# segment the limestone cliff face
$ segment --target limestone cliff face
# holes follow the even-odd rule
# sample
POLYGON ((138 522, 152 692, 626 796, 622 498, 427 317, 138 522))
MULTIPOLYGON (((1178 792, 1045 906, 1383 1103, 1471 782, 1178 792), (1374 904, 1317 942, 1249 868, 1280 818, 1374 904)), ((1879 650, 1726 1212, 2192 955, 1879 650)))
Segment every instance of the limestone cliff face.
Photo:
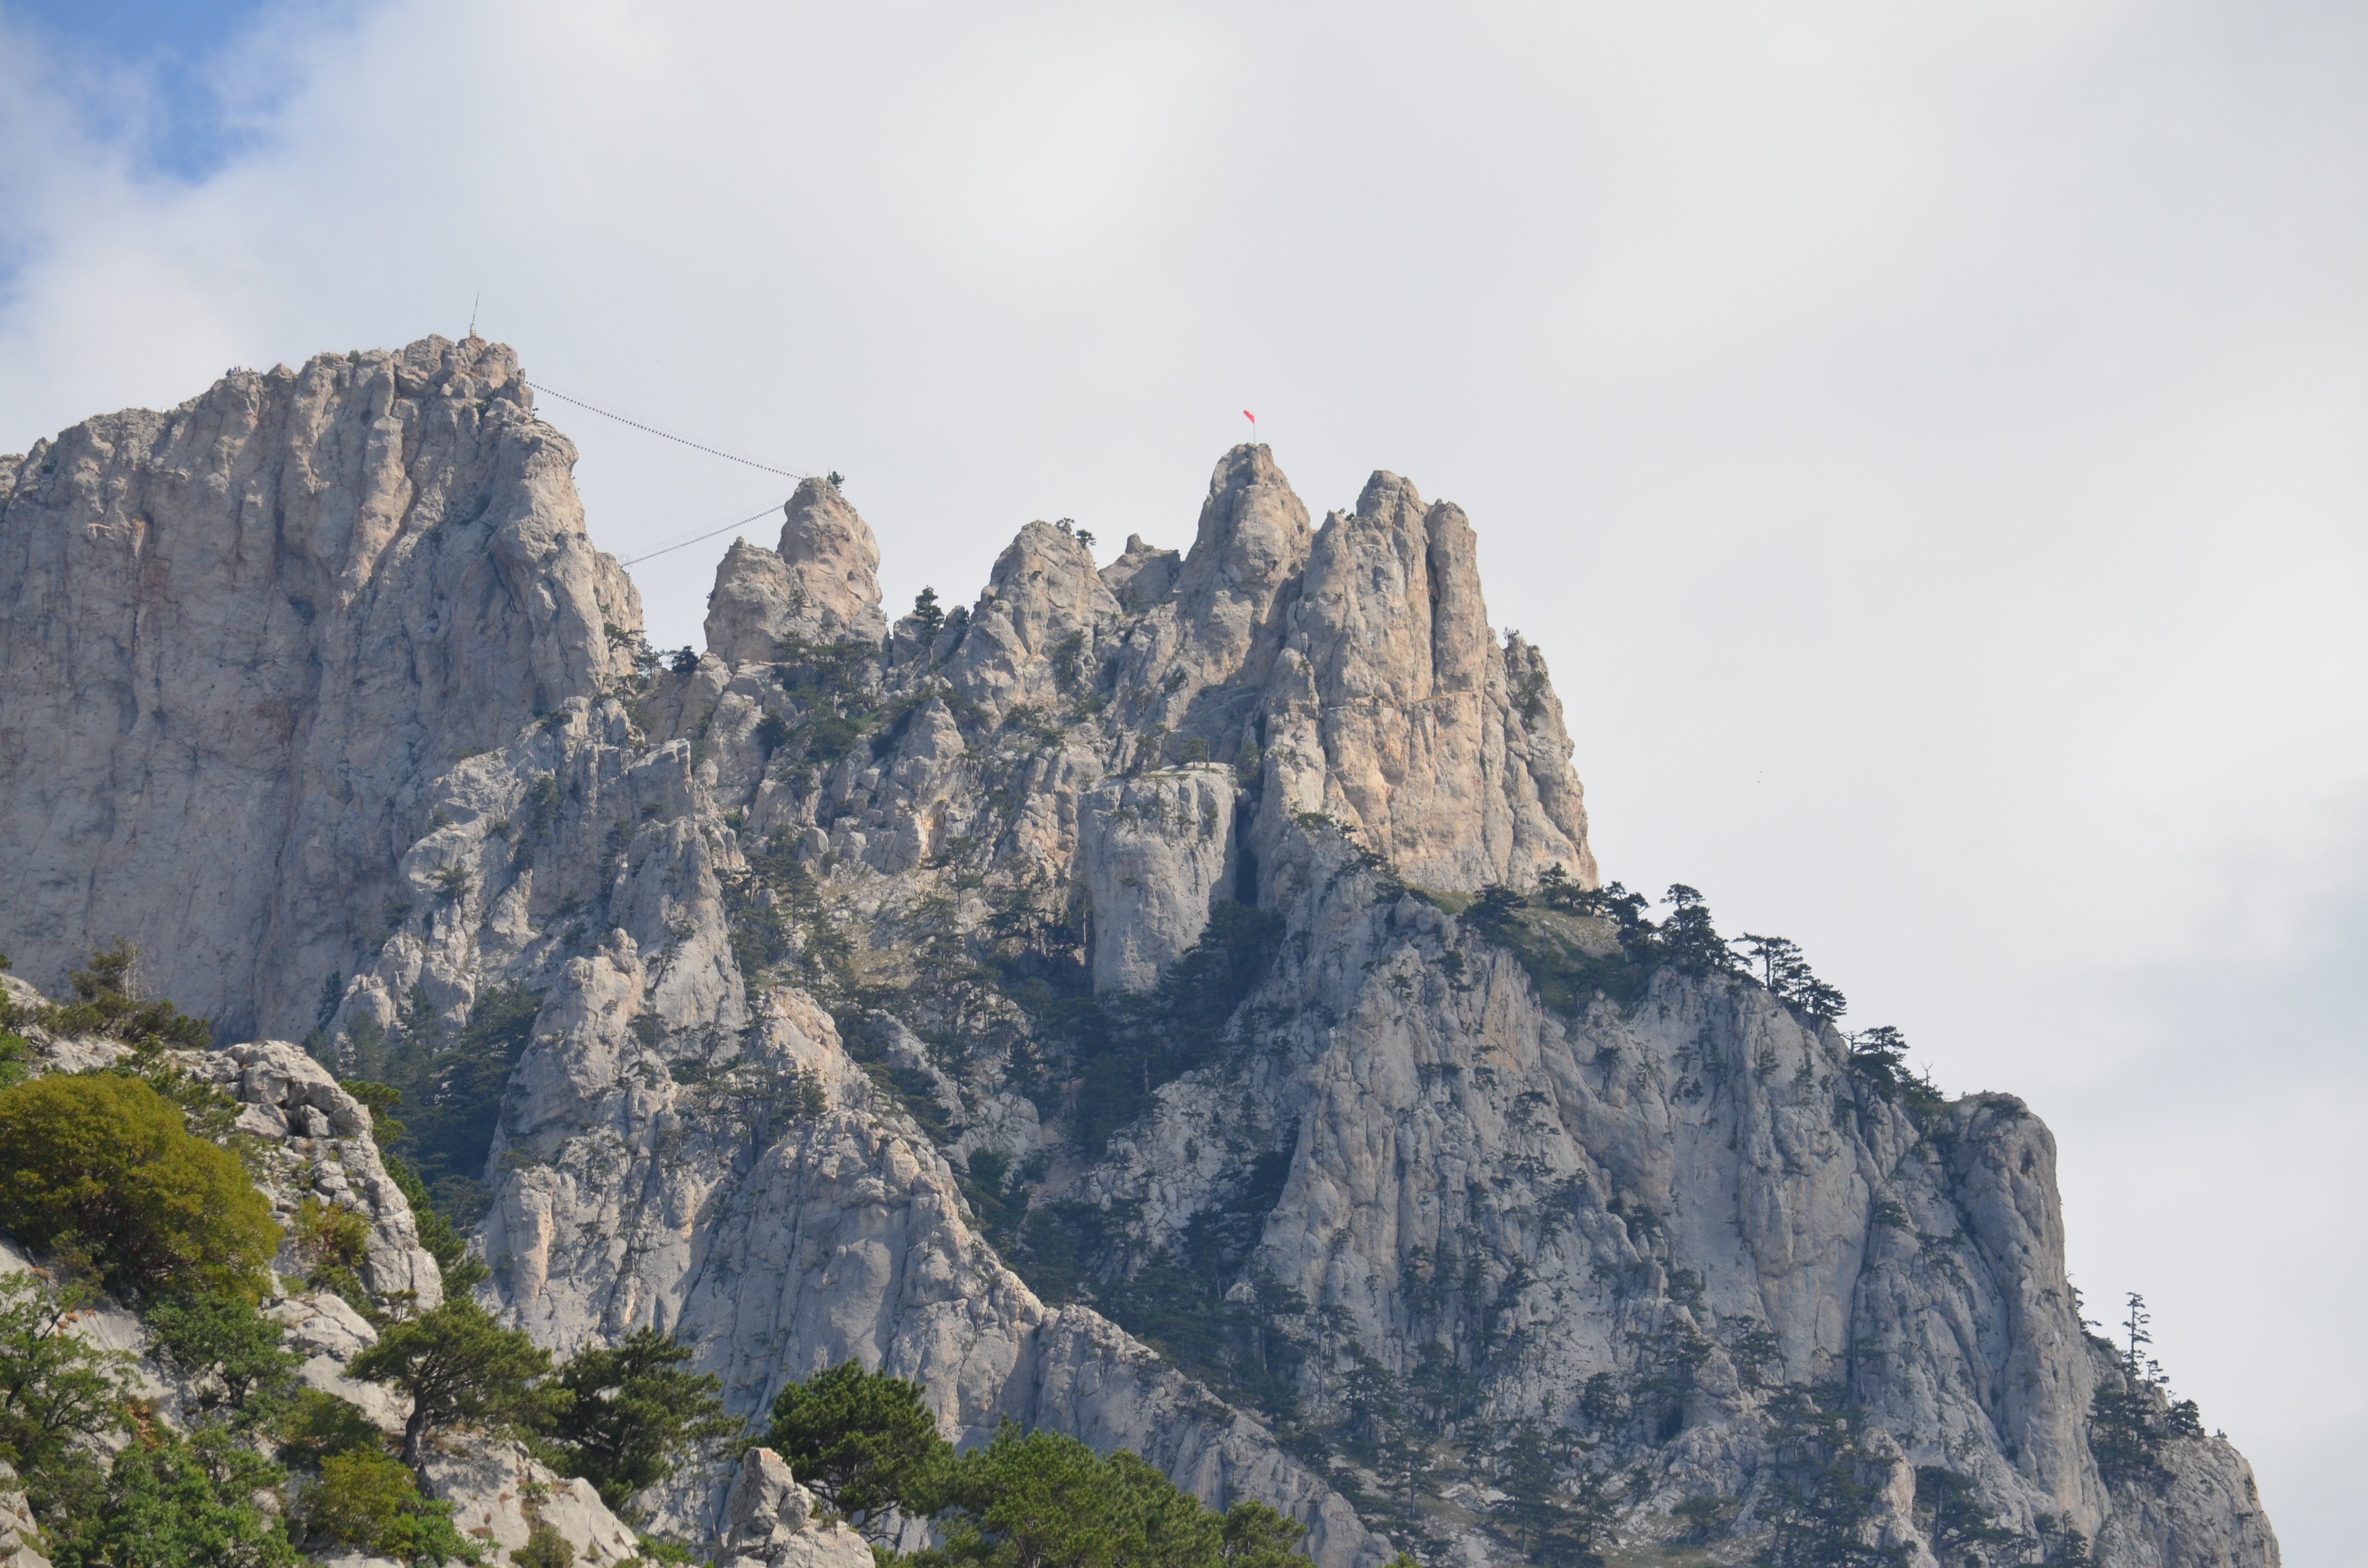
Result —
POLYGON ((586 540, 567 439, 537 419, 509 349, 430 338, 396 353, 318 357, 298 370, 237 371, 179 409, 101 416, 35 445, 0 498, 0 858, 10 881, 9 950, 25 971, 48 980, 87 953, 92 937, 130 937, 150 956, 153 983, 233 1035, 312 1028, 324 986, 376 946, 390 907, 411 901, 397 859, 427 825, 427 788, 462 756, 503 743, 532 713, 597 691, 613 662, 606 627, 639 628, 632 584, 586 540))
POLYGON ((774 662, 786 637, 824 644, 848 639, 878 640, 885 631, 876 572, 880 557, 873 533, 828 480, 807 479, 784 506, 784 527, 775 551, 735 540, 720 565, 704 628, 709 651, 730 665, 774 662))
MULTIPOLYGON (((403 1031, 420 1002, 457 1027, 495 986, 541 996, 484 1170, 495 1198, 480 1236, 504 1311, 564 1349, 655 1324, 685 1337, 752 1420, 784 1382, 848 1357, 924 1381, 950 1437, 982 1439, 1005 1414, 1144 1452, 1211 1501, 1261 1496, 1305 1520, 1323 1568, 1365 1568, 1404 1546, 1436 1562, 1521 1560, 1508 1469, 1543 1454, 1564 1489, 1596 1487, 1626 1542, 1709 1540, 1731 1555, 1786 1527, 1786 1500, 1847 1472, 1862 1506, 1857 1538, 1919 1563, 1964 1560, 1928 1489, 1958 1484, 2033 1557, 2065 1558, 2077 1533, 2109 1565, 2276 1562, 2241 1457, 2183 1426, 2149 1384, 2150 1458, 2100 1466, 2096 1390, 2121 1386, 2069 1293, 2048 1132, 2008 1096, 1944 1100, 1871 1068, 1833 1028, 1725 966, 1656 940, 1600 899, 1565 722, 1537 649, 1488 628, 1470 519, 1386 472, 1316 528, 1263 447, 1221 460, 1186 553, 1133 540, 1108 567, 1064 525, 1023 527, 977 601, 935 624, 881 624, 871 530, 831 486, 802 487, 778 551, 736 545, 718 574, 707 656, 685 673, 639 671, 584 634, 576 685, 468 699, 467 740, 423 744, 348 931, 379 921, 326 1032, 403 1031)), ((630 626, 596 557, 541 556, 544 588, 486 601, 494 620, 546 601, 630 626)), ((73 515, 20 489, 0 519, 0 548, 40 559, 70 549, 73 515)), ((703 1475, 646 1502, 686 1530, 734 1540, 726 1476, 703 1475)), ((72 950, 106 929, 62 893, 35 907, 48 937, 0 926, 0 946, 72 950)), ((300 693, 290 699, 306 734, 359 722, 300 693)), ((39 665, 20 703, 64 702, 65 667, 39 665)), ((268 936, 290 893, 274 880, 251 894, 268 936)), ((0 841, 13 866, 69 863, 23 837, 0 841)), ((95 797, 120 813, 138 801, 92 762, 95 797)), ((237 790, 224 771, 184 787, 207 802, 237 790)))

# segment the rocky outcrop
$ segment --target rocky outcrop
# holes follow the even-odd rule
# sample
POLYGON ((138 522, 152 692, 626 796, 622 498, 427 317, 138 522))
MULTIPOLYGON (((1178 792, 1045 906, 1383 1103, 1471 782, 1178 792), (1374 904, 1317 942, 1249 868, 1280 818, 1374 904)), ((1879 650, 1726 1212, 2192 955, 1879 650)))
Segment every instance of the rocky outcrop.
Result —
POLYGON ((371 1133, 371 1112, 338 1085, 334 1076, 301 1049, 285 1041, 256 1041, 185 1057, 195 1076, 212 1082, 245 1106, 237 1128, 261 1141, 263 1174, 257 1184, 273 1200, 275 1219, 290 1234, 274 1266, 284 1277, 301 1278, 307 1267, 300 1212, 306 1200, 361 1215, 370 1226, 366 1256, 359 1270, 363 1286, 374 1296, 406 1298, 423 1311, 442 1301, 440 1270, 420 1242, 416 1218, 403 1192, 386 1171, 371 1133))
MULTIPOLYGON (((417 1221, 403 1191, 388 1173, 372 1137, 372 1114, 301 1049, 283 1041, 256 1041, 219 1050, 167 1051, 162 1060, 200 1085, 214 1088, 241 1108, 233 1130, 248 1140, 243 1151, 248 1169, 286 1237, 271 1267, 284 1279, 302 1279, 318 1260, 307 1255, 302 1214, 309 1200, 315 1214, 350 1213, 368 1224, 359 1283, 373 1295, 429 1309, 442 1301, 441 1270, 420 1242, 417 1221)), ((15 1024, 33 1047, 28 1065, 35 1072, 82 1073, 111 1067, 128 1053, 124 1043, 104 1037, 53 1034, 34 1019, 48 999, 10 977, 9 1000, 27 1014, 15 1024)), ((302 1316, 330 1312, 370 1333, 351 1308, 308 1297, 302 1316)))
POLYGON ((641 1559, 638 1539, 602 1502, 591 1483, 579 1478, 563 1479, 532 1457, 520 1443, 472 1438, 430 1453, 423 1468, 427 1494, 452 1506, 455 1528, 494 1550, 496 1562, 509 1562, 540 1527, 556 1533, 574 1551, 575 1562, 586 1565, 632 1563, 641 1559))
MULTIPOLYGON (((489 1301, 563 1353, 651 1324, 683 1337, 752 1425, 785 1382, 848 1358, 921 1381, 950 1439, 980 1442, 1007 1416, 1141 1452, 1212 1504, 1260 1497, 1302 1519, 1322 1568, 1369 1568, 1400 1547, 1474 1565, 1519 1558, 1508 1455, 1554 1454, 1565 1487, 1599 1487, 1629 1545, 1706 1531, 1730 1557, 1801 1523, 1791 1502, 1847 1475, 1853 1540, 1930 1564, 1935 1538, 1918 1478, 1959 1487, 2034 1554, 2089 1540, 2103 1565, 2276 1562, 2242 1460, 2214 1439, 2170 1435, 2141 1483, 2100 1470, 2092 1395, 2109 1372, 2071 1298, 2047 1131, 2009 1096, 1941 1096, 1867 1062, 1830 1022, 1600 900, 1565 719, 1536 648, 1488 627, 1470 519, 1386 472, 1317 528, 1263 447, 1221 460, 1185 555, 1141 540, 1099 571, 1071 524, 1028 524, 965 609, 881 626, 871 534, 828 484, 802 486, 778 552, 736 546, 719 574, 707 656, 683 670, 616 662, 466 748, 427 747, 390 840, 375 950, 347 960, 328 1030, 425 1051, 495 994, 540 999, 487 1163, 489 1301)), ((800 1540, 794 1480, 759 1470, 689 1475, 645 1500, 661 1523, 765 1561, 800 1540)), ((66 550, 64 512, 21 508, 0 513, 0 549, 66 550)), ((311 1138, 312 1090, 284 1073, 251 1101, 311 1138)))
POLYGON ((1095 988, 1149 991, 1164 971, 1191 948, 1205 928, 1213 900, 1235 892, 1235 778, 1230 767, 1201 766, 1107 780, 1083 794, 1079 861, 1095 926, 1089 945, 1095 988))
POLYGON ((821 645, 853 639, 875 642, 886 634, 876 573, 881 556, 872 531, 828 479, 804 479, 784 508, 785 521, 776 551, 735 540, 718 569, 704 629, 709 652, 730 665, 780 659, 784 638, 821 645))
POLYGON ((399 352, 320 356, 298 369, 234 372, 181 408, 97 417, 32 447, 0 514, 0 855, 11 891, 6 950, 36 981, 61 974, 99 941, 128 937, 148 956, 150 984, 233 1038, 314 1028, 322 999, 383 936, 389 909, 416 900, 396 866, 400 850, 429 827, 428 785, 461 757, 504 742, 532 714, 599 691, 618 665, 608 629, 639 630, 638 598, 622 572, 589 546, 570 474, 575 448, 535 416, 513 353, 498 345, 427 338, 399 352))
POLYGON ((51 1560, 36 1549, 42 1537, 15 1471, 6 1460, 0 1460, 0 1568, 51 1568, 51 1560))
POLYGON ((727 1493, 722 1527, 717 1533, 726 1568, 870 1568, 873 1561, 867 1542, 842 1525, 820 1519, 812 1494, 795 1481, 789 1466, 770 1449, 759 1447, 748 1449, 727 1493))

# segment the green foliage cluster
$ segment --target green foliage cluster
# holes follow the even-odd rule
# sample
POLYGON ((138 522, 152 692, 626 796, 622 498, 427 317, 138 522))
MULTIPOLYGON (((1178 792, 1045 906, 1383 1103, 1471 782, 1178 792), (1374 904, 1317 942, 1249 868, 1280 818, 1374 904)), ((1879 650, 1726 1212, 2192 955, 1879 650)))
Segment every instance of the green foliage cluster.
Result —
POLYGON ((393 1325, 348 1364, 350 1377, 382 1382, 408 1396, 413 1405, 400 1446, 403 1460, 416 1469, 423 1463, 428 1435, 457 1425, 507 1427, 532 1425, 549 1407, 534 1384, 552 1370, 551 1356, 518 1331, 504 1329, 472 1298, 459 1294, 418 1316, 393 1325))
POLYGON ((862 990, 862 981, 854 967, 852 943, 827 917, 815 880, 797 859, 791 835, 780 832, 746 856, 748 873, 728 881, 724 887, 734 954, 752 1002, 773 977, 804 985, 827 1006, 844 1004, 862 990))
POLYGON ((104 1489, 104 1475, 82 1440, 124 1426, 124 1403, 132 1358, 97 1347, 64 1329, 67 1320, 95 1298, 88 1287, 54 1287, 29 1271, 0 1276, 0 1457, 18 1471, 37 1516, 51 1521, 73 1515, 104 1489))
POLYGON ((1276 954, 1282 926, 1281 917, 1230 900, 1217 900, 1201 936, 1146 994, 1114 993, 1069 998, 1069 1006, 1046 1007, 1044 1019, 1078 1077, 1070 1137, 1089 1156, 1099 1157, 1112 1134, 1140 1118, 1159 1087, 1216 1059, 1235 1010, 1264 978, 1276 954))
POLYGON ((917 1385, 848 1363, 783 1390, 766 1440, 832 1510, 875 1541, 875 1556, 894 1560, 885 1544, 899 1519, 928 1519, 935 1523, 938 1543, 907 1560, 922 1568, 1289 1568, 1305 1562, 1299 1550, 1303 1528, 1262 1504, 1246 1502, 1214 1514, 1132 1452, 1101 1457, 1074 1437, 1006 1424, 988 1445, 957 1456, 939 1435, 917 1385))
POLYGON ((911 613, 918 637, 925 648, 933 642, 944 625, 946 618, 945 613, 939 606, 939 597, 933 587, 925 585, 916 596, 911 613))
POLYGON ((256 1291, 282 1237, 237 1157, 188 1131, 181 1108, 138 1078, 100 1074, 44 1076, 0 1091, 0 1227, 41 1253, 63 1252, 87 1257, 109 1289, 131 1301, 198 1290, 256 1291))
POLYGON ((529 1041, 542 996, 521 987, 492 988, 477 996, 464 1025, 455 1032, 443 1023, 423 991, 415 986, 394 1031, 384 1031, 366 1017, 346 1035, 334 1062, 352 1090, 356 1083, 373 1086, 360 1096, 377 1111, 404 1108, 403 1119, 376 1127, 373 1134, 397 1181, 424 1190, 429 1203, 412 1199, 424 1219, 430 1209, 443 1219, 445 1233, 425 1242, 458 1256, 458 1236, 481 1219, 492 1196, 483 1176, 508 1078, 529 1041))
MULTIPOLYGON (((89 1285, 56 1285, 28 1272, 0 1279, 0 1455, 18 1469, 60 1568, 286 1568, 298 1561, 295 1537, 255 1500, 284 1481, 288 1471, 268 1456, 273 1440, 335 1433, 333 1444, 290 1443, 283 1451, 304 1464, 381 1439, 357 1410, 327 1395, 298 1391, 290 1373, 300 1358, 282 1349, 280 1326, 262 1316, 246 1296, 225 1290, 185 1292, 151 1301, 144 1314, 158 1354, 175 1368, 191 1391, 189 1427, 177 1432, 150 1419, 135 1398, 131 1357, 97 1349, 63 1328, 65 1318, 97 1300, 89 1285), (128 1432, 133 1439, 104 1468, 91 1439, 128 1432)), ((447 1526, 441 1544, 464 1558, 467 1547, 447 1526)))
POLYGON ((298 1527, 308 1540, 405 1560, 421 1555, 439 1523, 450 1532, 450 1510, 435 1506, 420 1493, 412 1471, 375 1444, 359 1443, 323 1457, 316 1483, 305 1493, 297 1517, 298 1527))
POLYGON ((176 1048, 202 1050, 211 1044, 211 1028, 205 1021, 183 1015, 168 1001, 141 998, 138 979, 140 953, 131 943, 120 941, 93 955, 86 968, 70 971, 69 980, 77 999, 72 1003, 37 1010, 32 1020, 56 1035, 92 1035, 127 1041, 154 1040, 176 1048))
POLYGON ((894 1534, 896 1511, 925 1494, 947 1450, 918 1384, 866 1369, 850 1360, 784 1388, 775 1401, 765 1442, 845 1522, 876 1544, 885 1544, 894 1534))
POLYGON ((1759 1568, 1904 1568, 1913 1558, 1913 1549, 1906 1544, 1884 1547, 1874 1541, 1874 1523, 1888 1469, 1865 1450, 1855 1415, 1837 1390, 1792 1388, 1779 1394, 1768 1408, 1777 1422, 1774 1470, 1756 1507, 1760 1518, 1772 1528, 1770 1540, 1757 1561, 1759 1568))
POLYGON ((1915 1508, 1918 1519, 1940 1561, 1948 1568, 1987 1568, 1991 1564, 2024 1561, 2029 1539, 1998 1522, 1993 1511, 1982 1503, 1973 1478, 1943 1466, 1918 1466, 1916 1474, 1915 1508))
POLYGON ((2160 1457, 2166 1441, 2203 1436, 2199 1407, 2193 1400, 2171 1400, 2167 1373, 2146 1351, 2153 1341, 2147 1326, 2152 1320, 2143 1295, 2132 1290, 2125 1298, 2126 1317, 2121 1326, 2124 1343, 2114 1347, 2113 1365, 2101 1371, 2092 1395, 2089 1443, 2102 1476, 2112 1483, 2159 1483, 2169 1477, 2160 1457))
POLYGON ((778 728, 768 736, 760 726, 760 739, 772 754, 789 749, 791 760, 824 768, 844 757, 892 716, 877 700, 881 645, 860 639, 816 643, 792 636, 782 640, 774 676, 798 711, 794 724, 778 715, 768 715, 768 722, 778 722, 778 728))
POLYGON ((222 1423, 202 1423, 187 1434, 152 1426, 116 1456, 101 1502, 52 1529, 52 1560, 59 1568, 296 1568, 303 1562, 279 1521, 255 1506, 255 1495, 283 1482, 287 1471, 257 1451, 244 1434, 222 1423))
POLYGON ((622 1511, 629 1495, 663 1479, 692 1456, 705 1452, 737 1434, 740 1423, 723 1413, 720 1379, 686 1370, 692 1350, 653 1328, 638 1329, 618 1346, 583 1350, 564 1367, 547 1393, 549 1408, 541 1420, 541 1446, 556 1459, 554 1469, 591 1481, 611 1510, 622 1511))

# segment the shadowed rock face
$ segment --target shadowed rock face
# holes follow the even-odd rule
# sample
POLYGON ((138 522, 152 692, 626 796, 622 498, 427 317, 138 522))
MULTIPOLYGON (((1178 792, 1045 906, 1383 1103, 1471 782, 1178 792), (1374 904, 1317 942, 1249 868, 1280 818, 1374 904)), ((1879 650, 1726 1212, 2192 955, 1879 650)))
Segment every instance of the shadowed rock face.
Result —
MULTIPOLYGON (((1387 472, 1317 528, 1263 447, 1221 459, 1186 555, 1135 540, 1107 568, 1064 526, 1023 527, 973 607, 882 628, 870 530, 826 484, 802 486, 778 552, 734 545, 711 600, 709 655, 687 673, 638 671, 581 635, 583 687, 525 693, 499 733, 421 742, 411 804, 378 820, 400 915, 357 877, 333 915, 370 933, 329 1031, 395 1026, 405 997, 460 1025, 490 986, 541 995, 487 1165, 489 1297, 540 1341, 566 1351, 653 1324, 682 1336, 752 1417, 787 1382, 848 1358, 922 1381, 949 1437, 982 1441, 1006 1415, 1142 1452, 1212 1503, 1258 1496, 1304 1520, 1322 1568, 1370 1568, 1400 1545, 1474 1565, 1523 1556, 1501 1506, 1504 1441, 1563 1433, 1623 1477, 1613 1508, 1631 1543, 1676 1538, 1689 1500, 1725 1499, 1723 1552, 1747 1553, 1813 1455, 1802 1412, 1850 1406, 1864 1543, 1935 1562, 1918 1467, 1947 1469, 2025 1540, 2077 1530, 2112 1568, 2277 1562, 2243 1459, 2216 1438, 2169 1437, 2149 1480, 2099 1470, 2090 1401, 2121 1372, 2082 1328, 2066 1279, 2052 1139, 2009 1096, 1924 1101, 1866 1075, 1841 1035, 1739 974, 1625 963, 1614 925, 1570 902, 1466 906, 1484 888, 1596 885, 1569 736, 1538 650, 1488 628, 1470 520, 1387 472)), ((787 1482, 725 1528, 733 1474, 697 1473, 643 1502, 685 1532, 770 1537, 787 1482)), ((552 582, 487 604, 503 637, 546 635, 523 607, 569 603, 568 554, 552 553, 552 582)), ((17 501, 0 516, 0 551, 61 554, 70 513, 49 500, 22 534, 17 501)), ((89 773, 107 813, 149 810, 114 774, 89 773)), ((288 699, 308 734, 330 723, 320 681, 288 699)), ((96 930, 63 902, 48 919, 63 949, 96 930)), ((76 687, 56 663, 28 668, 54 706, 76 687)), ((265 879, 249 900, 284 924, 282 883, 265 879)), ((113 838, 87 838, 93 866, 128 864, 113 838)), ((460 636, 457 610, 412 635, 460 636)), ((192 799, 238 794, 214 771, 192 799)), ((495 708, 452 698, 465 726, 495 708)))
POLYGON ((33 447, 0 511, 0 855, 11 889, 7 949, 28 974, 49 983, 101 940, 131 937, 147 956, 149 983, 237 1036, 263 1030, 298 1036, 313 1027, 324 987, 382 938, 388 908, 416 900, 398 875, 397 858, 427 825, 427 787, 459 757, 502 743, 536 712, 598 692, 613 659, 605 626, 639 629, 632 585, 586 540, 568 440, 538 420, 507 347, 429 338, 397 353, 317 357, 300 370, 237 371, 179 409, 97 417, 33 447))

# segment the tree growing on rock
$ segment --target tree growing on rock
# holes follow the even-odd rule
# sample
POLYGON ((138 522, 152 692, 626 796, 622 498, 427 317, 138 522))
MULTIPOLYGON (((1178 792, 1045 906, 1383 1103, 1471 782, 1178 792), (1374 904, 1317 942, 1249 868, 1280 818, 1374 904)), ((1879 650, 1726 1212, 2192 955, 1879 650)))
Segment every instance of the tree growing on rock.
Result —
POLYGON ((188 1132, 180 1108, 138 1078, 101 1074, 45 1076, 0 1091, 0 1227, 40 1253, 68 1248, 85 1252, 108 1289, 129 1300, 218 1290, 251 1294, 259 1290, 282 1234, 236 1156, 188 1132))
POLYGON ((463 1424, 499 1430, 532 1424, 550 1403, 534 1385, 552 1369, 551 1357, 521 1333, 502 1328, 474 1300, 461 1296, 391 1329, 350 1362, 347 1373, 357 1379, 381 1382, 409 1396, 414 1405, 402 1439, 402 1460, 416 1472, 424 1464, 426 1440, 435 1431, 463 1424))
POLYGON ((945 613, 939 607, 939 597, 933 587, 925 585, 916 596, 911 613, 921 641, 925 645, 933 642, 942 628, 945 620, 945 613))
POLYGON ((850 1360, 782 1390, 772 1408, 772 1421, 765 1441, 839 1517, 877 1544, 886 1544, 893 1530, 892 1514, 927 1515, 928 1487, 950 1451, 917 1383, 867 1370, 850 1360))
POLYGON ((621 1509, 630 1494, 662 1481, 687 1460, 738 1432, 740 1423, 724 1413, 718 1377, 686 1370, 692 1349, 653 1328, 643 1328, 613 1348, 583 1350, 561 1369, 544 1429, 566 1472, 592 1482, 610 1509, 621 1509))

